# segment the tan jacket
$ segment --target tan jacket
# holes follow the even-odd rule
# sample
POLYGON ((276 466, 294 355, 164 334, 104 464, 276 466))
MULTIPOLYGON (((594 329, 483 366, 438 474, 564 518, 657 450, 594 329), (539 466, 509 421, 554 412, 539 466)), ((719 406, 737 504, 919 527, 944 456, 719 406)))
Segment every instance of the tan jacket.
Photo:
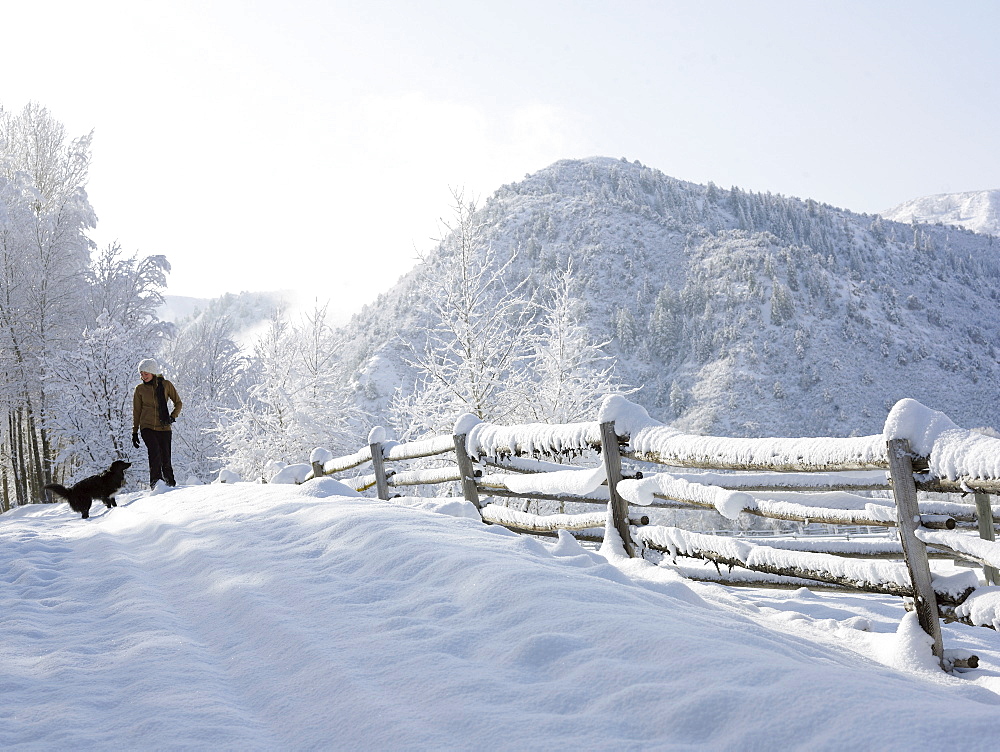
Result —
MULTIPOLYGON (((156 377, 149 382, 140 383, 135 389, 133 399, 133 430, 148 428, 156 430, 171 430, 171 425, 167 423, 161 423, 156 403, 155 390, 156 377)), ((182 407, 182 402, 173 384, 164 378, 163 383, 166 399, 174 405, 170 413, 173 418, 178 417, 182 407)))

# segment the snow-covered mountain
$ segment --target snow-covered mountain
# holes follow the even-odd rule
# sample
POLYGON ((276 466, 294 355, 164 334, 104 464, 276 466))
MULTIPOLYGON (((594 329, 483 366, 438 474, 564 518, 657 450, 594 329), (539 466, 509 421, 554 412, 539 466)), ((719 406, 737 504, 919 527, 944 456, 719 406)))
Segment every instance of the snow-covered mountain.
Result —
MULTIPOLYGON (((480 208, 480 218, 488 224, 493 255, 501 262, 517 253, 506 274, 538 301, 547 298, 548 275, 573 261, 586 325, 594 342, 610 341, 605 350, 616 358, 623 381, 641 388, 634 398, 656 418, 690 431, 727 435, 845 435, 878 433, 889 408, 900 398, 911 397, 947 413, 963 426, 1000 426, 1000 364, 995 344, 1000 341, 1000 240, 959 228, 899 223, 807 200, 680 181, 632 161, 594 158, 562 161, 499 190, 480 208)), ((357 376, 359 400, 376 415, 381 415, 394 387, 414 384, 414 375, 403 359, 404 343, 420 338, 421 327, 429 322, 430 294, 413 271, 343 329, 344 355, 357 376)), ((446 243, 429 260, 448 265, 446 243)))
POLYGON ((906 223, 914 222, 931 224, 938 223, 966 228, 978 233, 1000 235, 1000 190, 990 190, 936 195, 910 200, 883 212, 882 216, 889 220, 906 223))

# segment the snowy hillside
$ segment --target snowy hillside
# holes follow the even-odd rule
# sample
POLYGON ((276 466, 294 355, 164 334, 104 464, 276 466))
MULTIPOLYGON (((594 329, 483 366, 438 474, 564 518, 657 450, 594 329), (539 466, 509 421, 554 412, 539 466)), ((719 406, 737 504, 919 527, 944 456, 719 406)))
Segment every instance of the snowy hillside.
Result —
POLYGON ((121 495, 120 506, 83 521, 64 504, 25 506, 0 516, 0 736, 2 749, 590 749, 992 749, 1000 729, 1000 638, 995 630, 943 624, 945 646, 979 655, 980 669, 952 675, 941 672, 900 598, 734 588, 685 581, 667 565, 604 557, 565 536, 549 544, 479 522, 471 505, 459 499, 378 501, 337 495, 344 487, 328 478, 296 486, 241 484, 181 488, 158 495, 121 495))
POLYGON ((881 213, 883 217, 890 220, 905 223, 913 222, 930 224, 939 223, 961 227, 979 233, 1000 235, 1000 190, 989 190, 928 196, 908 201, 881 213))
MULTIPOLYGON (((1000 367, 995 343, 1000 342, 1000 240, 961 229, 900 224, 806 200, 686 183, 634 162, 595 158, 559 162, 497 192, 483 204, 479 216, 489 229, 490 249, 500 263, 517 254, 506 275, 511 286, 524 281, 523 294, 542 304, 551 296, 551 273, 572 267, 589 337, 616 359, 621 380, 640 389, 634 398, 656 418, 688 431, 721 435, 862 435, 877 432, 894 402, 910 396, 968 426, 1000 426, 1000 367)), ((406 343, 421 343, 436 293, 415 271, 352 320, 342 333, 346 363, 357 376, 358 401, 374 415, 382 415, 395 387, 411 389, 417 374, 405 363, 406 343)), ((444 244, 427 260, 430 271, 444 273, 454 262, 444 244)))

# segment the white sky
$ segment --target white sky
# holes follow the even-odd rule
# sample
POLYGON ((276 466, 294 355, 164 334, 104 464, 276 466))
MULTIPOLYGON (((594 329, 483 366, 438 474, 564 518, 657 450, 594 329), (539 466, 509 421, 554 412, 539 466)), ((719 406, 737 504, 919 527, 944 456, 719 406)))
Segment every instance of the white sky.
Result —
POLYGON ((291 289, 333 300, 333 310, 352 311, 389 287, 428 249, 450 207, 450 186, 482 197, 562 158, 627 157, 684 180, 813 198, 857 211, 876 212, 920 195, 1000 188, 1000 150, 997 146, 1000 4, 985 0, 959 3, 578 1, 534 0, 412 2, 405 0, 174 0, 170 3, 37 0, 4 5, 0 63, 0 106, 16 112, 31 100, 41 103, 75 135, 95 131, 89 195, 100 219, 95 238, 101 246, 117 238, 128 251, 165 254, 172 263, 170 294, 208 296, 245 290, 291 289))

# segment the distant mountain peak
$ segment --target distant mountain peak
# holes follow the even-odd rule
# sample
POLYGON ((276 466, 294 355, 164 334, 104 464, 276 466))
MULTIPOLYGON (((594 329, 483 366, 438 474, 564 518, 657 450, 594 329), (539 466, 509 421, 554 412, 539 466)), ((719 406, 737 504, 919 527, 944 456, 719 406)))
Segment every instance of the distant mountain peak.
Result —
POLYGON ((961 227, 978 233, 1000 235, 1000 189, 944 194, 928 196, 908 201, 881 213, 884 218, 894 221, 907 223, 934 224, 939 223, 961 227))

